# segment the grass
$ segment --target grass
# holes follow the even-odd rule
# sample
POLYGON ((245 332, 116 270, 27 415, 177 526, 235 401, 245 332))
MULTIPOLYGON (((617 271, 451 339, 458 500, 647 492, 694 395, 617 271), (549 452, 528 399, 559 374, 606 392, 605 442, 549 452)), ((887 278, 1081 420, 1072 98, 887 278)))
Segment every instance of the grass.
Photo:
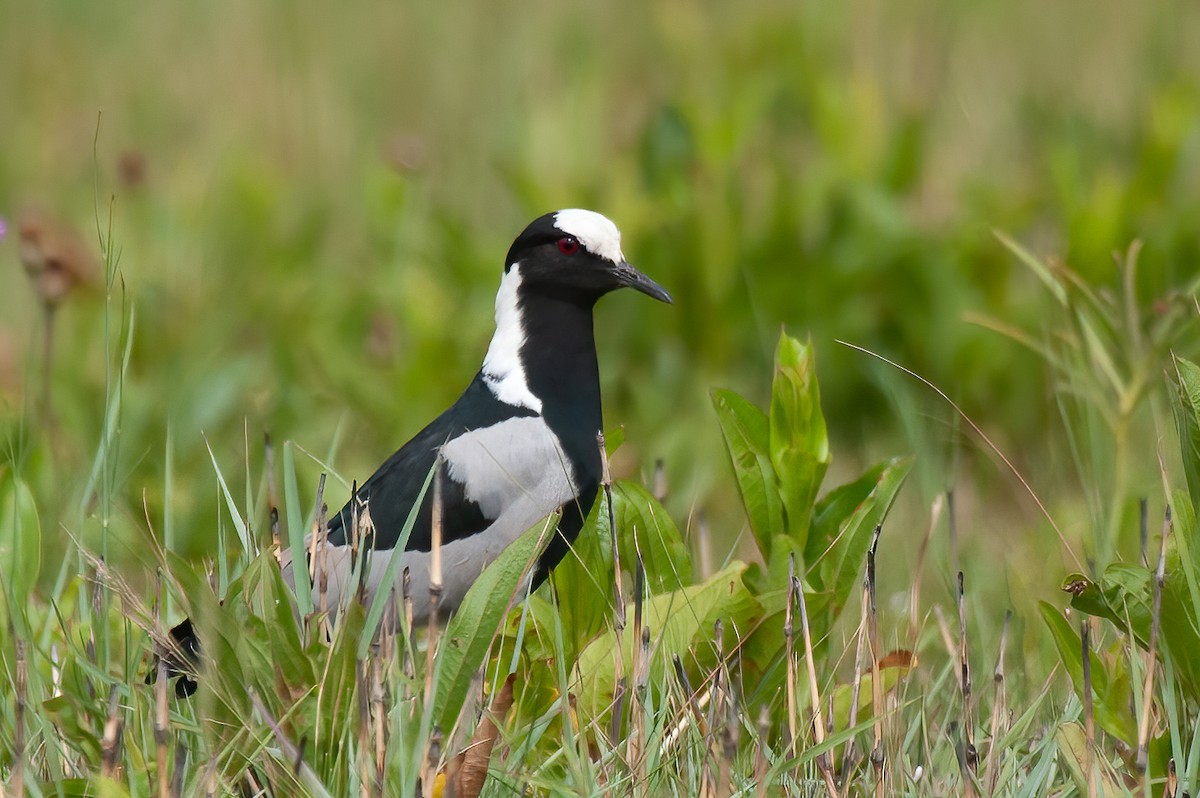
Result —
POLYGON ((0 32, 0 107, 11 108, 0 156, 0 340, 0 576, 3 580, 0 784, 16 794, 156 794, 166 790, 371 793, 407 793, 471 741, 478 711, 433 731, 437 695, 455 685, 475 708, 495 701, 510 671, 519 674, 484 793, 780 794, 877 794, 1163 794, 1173 759, 1176 795, 1197 790, 1194 542, 1193 381, 1184 362, 1198 359, 1195 264, 1200 256, 1195 15, 1178 2, 1054 9, 1017 1, 999 9, 942 0, 723 8, 664 4, 485 6, 441 10, 379 5, 353 10, 216 4, 99 14, 75 3, 15 1, 0 32), (678 298, 670 310, 615 296, 600 306, 598 331, 614 474, 614 537, 594 518, 596 545, 504 623, 502 637, 463 633, 484 655, 478 683, 440 647, 398 638, 371 648, 367 610, 344 612, 327 636, 278 609, 268 539, 303 534, 313 520, 320 476, 330 506, 459 391, 486 344, 499 255, 528 217, 566 204, 599 208, 620 223, 629 255, 678 298), (765 408, 779 325, 811 335, 831 451, 826 482, 853 482, 869 463, 911 453, 916 461, 881 528, 874 584, 864 585, 871 521, 819 548, 798 496, 829 494, 805 477, 777 519, 730 464, 729 419, 711 405, 714 385, 765 408), (193 702, 180 702, 141 683, 165 628, 199 607, 219 665, 193 702), (15 246, 30 208, 77 283, 49 315, 47 283, 27 284, 15 246), (723 606, 702 588, 722 572, 742 586, 741 607, 723 606), (964 417, 923 383, 838 341, 859 345, 921 375, 961 407, 964 417), (643 646, 636 627, 637 550, 644 559, 643 646), (625 678, 618 719, 600 687, 625 678))

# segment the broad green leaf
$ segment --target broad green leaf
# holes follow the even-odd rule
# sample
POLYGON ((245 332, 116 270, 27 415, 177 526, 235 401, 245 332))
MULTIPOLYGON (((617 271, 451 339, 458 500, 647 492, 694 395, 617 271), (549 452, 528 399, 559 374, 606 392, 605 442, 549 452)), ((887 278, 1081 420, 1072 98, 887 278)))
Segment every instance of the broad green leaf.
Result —
POLYGON ((888 464, 884 462, 872 467, 856 480, 833 489, 818 501, 813 511, 813 523, 804 549, 804 562, 814 561, 833 543, 844 523, 870 495, 877 486, 884 471, 888 464))
POLYGON ((41 562, 41 533, 39 516, 35 501, 29 487, 10 469, 5 469, 0 475, 0 591, 13 598, 19 605, 23 605, 26 596, 33 590, 39 574, 41 562))
POLYGON ((776 360, 769 417, 769 452, 780 490, 788 533, 803 545, 806 541, 816 497, 830 460, 829 441, 821 408, 812 347, 781 333, 776 352, 776 360))
POLYGON ((625 439, 625 430, 624 426, 618 426, 604 431, 604 438, 605 448, 607 456, 611 457, 623 443, 625 439))
POLYGON ((818 588, 830 593, 830 608, 836 618, 852 592, 860 589, 862 574, 875 527, 884 520, 897 494, 913 465, 913 457, 903 457, 888 461, 880 473, 875 487, 840 528, 836 537, 824 551, 814 553, 808 563, 810 578, 818 588))
MULTIPOLYGON (((698 638, 707 639, 711 637, 716 620, 723 619, 727 629, 736 626, 759 612, 759 604, 743 584, 742 576, 747 566, 740 562, 734 562, 702 583, 648 598, 643 606, 643 623, 651 639, 650 683, 661 684, 674 656, 686 657, 698 638)), ((621 657, 623 675, 631 672, 634 641, 633 614, 631 609, 628 623, 619 641, 614 630, 610 630, 590 643, 581 654, 577 664, 579 683, 577 708, 585 720, 607 714, 612 702, 615 683, 617 656, 621 657)))
POLYGON ((560 517, 555 513, 525 532, 490 564, 474 582, 448 624, 441 639, 439 653, 440 667, 433 714, 434 722, 448 735, 462 709, 474 674, 481 666, 489 646, 532 564, 549 540, 560 517))
POLYGON ((1101 795, 1115 796, 1130 794, 1124 785, 1113 772, 1103 757, 1098 757, 1088 751, 1088 744, 1084 728, 1078 722, 1068 722, 1059 726, 1055 733, 1055 740, 1080 794, 1090 794, 1095 792, 1096 773, 1099 777, 1099 789, 1101 795))
POLYGON ((770 540, 773 535, 784 532, 783 508, 769 451, 769 421, 765 413, 734 392, 715 388, 710 395, 719 421, 744 507, 753 533, 764 558, 770 555, 770 540))
MULTIPOLYGON (((612 492, 614 516, 618 537, 622 571, 631 575, 636 573, 637 554, 641 553, 646 575, 646 589, 650 595, 677 589, 691 582, 691 561, 690 552, 675 524, 661 504, 642 486, 634 482, 622 480, 614 484, 612 492)), ((599 522, 607 525, 606 499, 602 498, 599 522)))
POLYGON ((1160 635, 1163 651, 1160 655, 1172 657, 1177 677, 1189 685, 1189 693, 1194 696, 1200 693, 1200 632, 1197 628, 1197 605, 1191 601, 1191 594, 1182 574, 1177 571, 1167 575, 1164 587, 1160 616, 1160 635))
POLYGON ((611 615, 613 603, 613 583, 612 546, 606 504, 602 500, 595 503, 581 531, 566 554, 550 575, 562 620, 568 661, 574 661, 577 652, 603 628, 606 619, 611 615))
MULTIPOLYGON (((1123 703, 1113 704, 1105 699, 1110 693, 1110 677, 1101 657, 1093 650, 1090 654, 1091 678, 1096 720, 1105 730, 1126 741, 1136 738, 1136 721, 1123 703)), ((1061 662, 1071 678, 1077 693, 1082 695, 1083 681, 1083 666, 1082 641, 1078 632, 1056 607, 1042 600, 1038 605, 1043 619, 1050 632, 1061 662)))
POLYGON ((1098 583, 1093 584, 1081 574, 1070 574, 1062 589, 1072 594, 1071 606, 1085 613, 1105 618, 1132 635, 1144 646, 1149 639, 1153 577, 1149 570, 1143 566, 1120 563, 1115 563, 1107 568, 1098 583))
POLYGON ((1175 363, 1178 380, 1176 397, 1173 406, 1180 442, 1185 478, 1193 508, 1200 508, 1200 366, 1182 358, 1176 358, 1175 363))
POLYGON ((1090 615, 1104 618, 1124 629, 1124 620, 1113 612, 1099 585, 1084 574, 1078 572, 1074 572, 1067 575, 1063 580, 1060 586, 1061 590, 1068 593, 1072 596, 1070 603, 1073 608, 1090 615))

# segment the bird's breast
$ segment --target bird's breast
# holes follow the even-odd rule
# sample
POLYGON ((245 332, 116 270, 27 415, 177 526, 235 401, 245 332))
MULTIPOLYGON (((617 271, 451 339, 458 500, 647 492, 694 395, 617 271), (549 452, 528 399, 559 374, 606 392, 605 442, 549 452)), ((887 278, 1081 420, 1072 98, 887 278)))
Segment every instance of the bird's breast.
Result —
POLYGON ((470 431, 445 443, 441 449, 448 477, 463 486, 465 497, 477 504, 485 517, 496 520, 518 507, 524 508, 523 514, 537 514, 528 521, 530 525, 576 496, 576 469, 551 429, 539 415, 508 419, 486 427, 470 431))

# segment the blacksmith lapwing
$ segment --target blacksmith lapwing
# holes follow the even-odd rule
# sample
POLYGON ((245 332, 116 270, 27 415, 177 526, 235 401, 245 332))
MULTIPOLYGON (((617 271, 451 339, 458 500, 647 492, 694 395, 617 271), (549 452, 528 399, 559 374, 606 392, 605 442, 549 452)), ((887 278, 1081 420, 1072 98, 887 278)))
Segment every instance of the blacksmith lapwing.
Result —
MULTIPOLYGON (((458 400, 390 457, 360 488, 356 498, 367 506, 376 532, 364 579, 369 594, 379 587, 404 526, 435 463, 441 468, 443 589, 438 606, 453 611, 486 565, 528 528, 558 509, 562 512, 557 530, 532 573, 535 586, 563 558, 591 509, 600 486, 602 465, 596 438, 602 424, 599 377, 593 327, 593 308, 600 296, 628 286, 669 304, 669 293, 625 261, 619 230, 606 216, 588 210, 567 209, 537 217, 515 240, 508 252, 495 305, 496 329, 481 368, 458 400)), ((427 492, 395 573, 410 570, 415 623, 425 623, 429 615, 432 491, 427 492)), ((331 520, 317 561, 328 576, 328 606, 337 607, 350 576, 353 499, 331 520)), ((177 627, 184 651, 199 651, 189 622, 177 627)), ((284 576, 292 581, 291 561, 285 555, 284 576)))

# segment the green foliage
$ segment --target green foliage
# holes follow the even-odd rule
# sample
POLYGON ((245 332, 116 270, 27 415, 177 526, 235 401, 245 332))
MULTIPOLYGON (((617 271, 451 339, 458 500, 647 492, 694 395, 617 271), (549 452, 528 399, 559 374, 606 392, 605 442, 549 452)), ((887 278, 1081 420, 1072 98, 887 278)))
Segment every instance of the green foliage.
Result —
POLYGON ((433 718, 438 727, 447 731, 454 727, 462 711, 472 680, 479 669, 509 608, 521 598, 518 591, 525 577, 554 532, 559 516, 555 514, 528 530, 503 552, 474 582, 447 625, 442 642, 443 652, 439 660, 438 691, 434 701, 433 718))
POLYGON ((912 459, 897 459, 875 466, 854 482, 834 489, 818 501, 817 494, 831 458, 811 347, 780 333, 769 415, 729 390, 713 390, 712 396, 747 517, 767 569, 753 578, 758 591, 766 596, 773 615, 761 634, 769 640, 762 658, 778 652, 789 561, 795 560, 796 571, 804 577, 814 637, 821 641, 859 584, 873 530, 883 520, 912 465, 912 459))
POLYGON ((41 524, 35 498, 28 486, 11 467, 2 467, 0 471, 0 598, 4 607, 16 608, 21 606, 36 584, 41 565, 41 524))

